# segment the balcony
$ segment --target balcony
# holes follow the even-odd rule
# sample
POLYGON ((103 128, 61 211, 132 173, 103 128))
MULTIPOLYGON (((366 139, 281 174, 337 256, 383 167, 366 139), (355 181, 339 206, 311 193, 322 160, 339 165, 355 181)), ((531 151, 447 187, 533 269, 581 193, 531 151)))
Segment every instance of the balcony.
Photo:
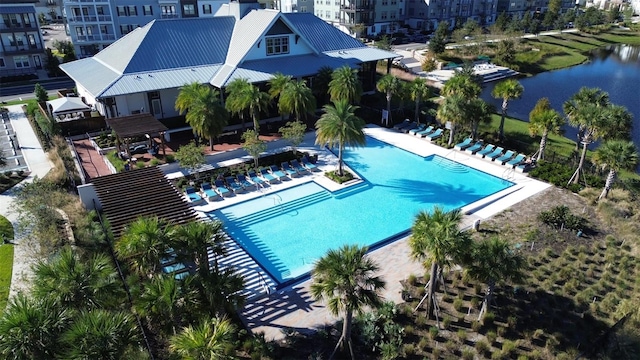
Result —
POLYGON ((71 24, 84 23, 107 22, 111 22, 113 18, 109 15, 84 15, 86 16, 82 16, 68 17, 67 21, 71 24))
POLYGON ((0 23, 0 30, 7 30, 28 29, 34 29, 36 28, 35 24, 31 24, 31 23, 26 24, 15 22, 2 22, 4 23, 0 23))
POLYGON ((5 47, 4 54, 7 55, 24 55, 29 54, 40 53, 44 52, 44 48, 38 44, 34 44, 30 45, 25 44, 23 45, 10 45, 5 47))
POLYGON ((357 4, 341 5, 340 8, 342 11, 349 12, 359 12, 370 11, 374 10, 375 7, 373 3, 360 3, 362 4, 357 4))
POLYGON ((115 40, 115 35, 111 34, 102 34, 100 35, 77 35, 76 38, 76 42, 79 43, 85 43, 87 42, 92 43, 106 41, 111 41, 115 40))

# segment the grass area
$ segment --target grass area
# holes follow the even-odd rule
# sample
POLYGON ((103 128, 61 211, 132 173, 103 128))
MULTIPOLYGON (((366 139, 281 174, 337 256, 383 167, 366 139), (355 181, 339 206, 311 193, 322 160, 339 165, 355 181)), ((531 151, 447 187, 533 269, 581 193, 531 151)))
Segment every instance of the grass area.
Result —
MULTIPOLYGON (((12 244, 5 244, 0 241, 0 313, 4 310, 8 298, 11 281, 13 262, 13 258, 14 248, 12 244)), ((0 238, 10 241, 14 239, 14 231, 13 226, 9 220, 0 214, 0 238)))
MULTIPOLYGON (((2 104, 3 107, 8 106, 15 105, 19 105, 26 104, 29 102, 35 102, 35 98, 31 99, 17 100, 8 101, 2 104)), ((54 100, 58 98, 58 96, 56 95, 52 95, 48 97, 48 100, 54 100)))
POLYGON ((124 170, 124 165, 125 167, 126 162, 119 157, 118 158, 116 150, 112 150, 106 154, 107 158, 116 169, 117 172, 120 172, 124 170))

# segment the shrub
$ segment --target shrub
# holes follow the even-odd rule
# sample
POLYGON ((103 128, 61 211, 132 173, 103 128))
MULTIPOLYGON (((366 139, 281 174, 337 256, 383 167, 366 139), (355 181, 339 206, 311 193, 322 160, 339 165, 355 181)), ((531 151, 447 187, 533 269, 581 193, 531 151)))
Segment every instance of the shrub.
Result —
POLYGON ((479 355, 481 355, 486 352, 490 349, 490 345, 484 340, 480 340, 475 343, 475 348, 479 355))
POLYGON ((466 348, 462 350, 462 359, 467 360, 473 360, 475 356, 475 352, 470 348, 466 348))
POLYGON ((451 319, 450 317, 445 315, 444 320, 443 318, 442 324, 443 328, 448 329, 451 323, 451 319))
POLYGON ((482 325, 479 321, 474 321, 471 323, 471 327, 474 332, 478 332, 481 329, 482 325))
POLYGON ((353 174, 345 170, 343 170, 343 175, 341 176, 336 172, 338 171, 329 171, 325 173, 325 176, 338 183, 341 184, 345 182, 349 181, 353 179, 353 174))
POLYGON ((513 353, 514 353, 517 346, 516 342, 508 340, 505 340, 502 345, 502 351, 505 356, 509 356, 513 353))
POLYGON ((434 326, 431 326, 429 329, 429 335, 431 339, 436 339, 438 336, 439 332, 439 328, 434 326))
POLYGON ((453 306, 455 310, 459 312, 462 310, 463 304, 463 300, 459 298, 456 298, 453 302, 453 306))
POLYGON ((495 331, 488 331, 486 335, 487 341, 491 344, 493 344, 497 338, 497 335, 495 331))
POLYGON ((413 274, 410 274, 407 279, 407 281, 411 286, 415 286, 417 283, 417 276, 413 274))
POLYGON ((543 211, 538 215, 538 219, 545 224, 557 229, 562 228, 573 230, 584 230, 588 224, 587 220, 579 216, 573 215, 568 207, 564 205, 560 205, 555 207, 548 211, 543 211))
POLYGON ((486 324, 490 324, 494 322, 495 318, 495 314, 492 312, 486 312, 484 316, 483 321, 486 324))
POLYGON ((458 339, 462 342, 466 341, 467 337, 467 332, 463 329, 461 329, 457 331, 457 333, 458 339))

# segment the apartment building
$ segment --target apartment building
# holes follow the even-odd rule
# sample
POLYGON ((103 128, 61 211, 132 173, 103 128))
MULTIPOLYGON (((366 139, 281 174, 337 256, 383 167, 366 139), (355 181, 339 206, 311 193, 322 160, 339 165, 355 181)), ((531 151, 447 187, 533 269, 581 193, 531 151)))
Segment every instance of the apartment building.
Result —
MULTIPOLYGON (((499 14, 503 12, 511 16, 515 15, 521 18, 528 12, 532 14, 541 13, 545 12, 548 8, 549 0, 498 0, 497 13, 499 14)), ((562 12, 566 12, 567 10, 576 7, 576 0, 562 0, 561 6, 562 12)))
POLYGON ((0 14, 2 18, 0 25, 0 76, 4 77, 29 74, 35 74, 37 69, 42 69, 45 61, 45 49, 43 40, 37 18, 35 4, 7 4, 0 5, 0 14))

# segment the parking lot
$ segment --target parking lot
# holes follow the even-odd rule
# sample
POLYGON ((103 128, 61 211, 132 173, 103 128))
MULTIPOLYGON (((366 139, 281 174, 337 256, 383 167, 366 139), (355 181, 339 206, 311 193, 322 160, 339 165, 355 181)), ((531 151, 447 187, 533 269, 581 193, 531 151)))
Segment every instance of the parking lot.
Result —
POLYGON ((71 41, 71 38, 67 35, 63 24, 50 24, 48 25, 41 26, 41 31, 42 29, 44 43, 46 48, 54 49, 52 44, 55 40, 62 41, 71 41))

